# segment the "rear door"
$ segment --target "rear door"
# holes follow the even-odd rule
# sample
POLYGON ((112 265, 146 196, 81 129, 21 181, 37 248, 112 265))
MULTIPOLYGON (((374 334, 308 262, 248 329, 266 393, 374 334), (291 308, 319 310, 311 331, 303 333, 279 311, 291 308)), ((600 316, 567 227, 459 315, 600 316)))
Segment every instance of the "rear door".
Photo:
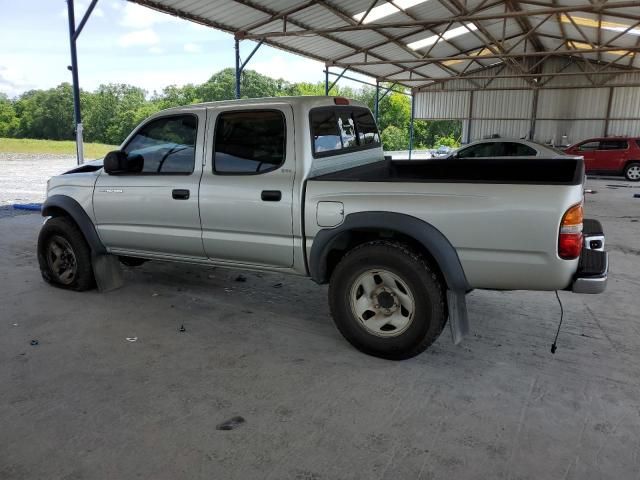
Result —
POLYGON ((200 188, 200 211, 204 249, 209 258, 218 262, 276 267, 292 267, 294 255, 293 222, 293 185, 295 173, 295 152, 293 114, 291 105, 279 103, 262 108, 248 107, 220 107, 210 109, 207 142, 206 164, 200 188))
POLYGON ((595 158, 593 164, 593 170, 617 172, 621 171, 629 156, 629 146, 627 140, 623 139, 600 139, 598 150, 595 153, 595 158))
POLYGON ((168 115, 151 119, 140 127, 123 148, 130 158, 139 160, 139 172, 113 175, 102 172, 96 182, 93 202, 97 230, 103 242, 108 248, 118 251, 197 257, 204 257, 201 238, 200 219, 198 211, 198 187, 202 169, 202 149, 207 112, 203 109, 193 113, 168 115))

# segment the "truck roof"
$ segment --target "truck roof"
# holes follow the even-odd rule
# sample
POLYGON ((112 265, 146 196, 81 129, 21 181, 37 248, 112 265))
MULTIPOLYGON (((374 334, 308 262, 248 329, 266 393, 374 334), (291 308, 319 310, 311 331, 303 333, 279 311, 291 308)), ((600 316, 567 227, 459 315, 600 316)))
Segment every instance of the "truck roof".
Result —
MULTIPOLYGON (((281 103, 285 103, 309 109, 317 107, 330 106, 336 106, 335 98, 344 99, 346 97, 326 96, 283 96, 281 97, 265 97, 246 99, 237 99, 198 103, 166 109, 158 113, 177 111, 183 111, 186 109, 197 108, 220 107, 236 105, 249 106, 255 105, 258 106, 266 104, 281 103)), ((357 100, 347 99, 350 106, 355 106, 369 108, 366 104, 357 100)))

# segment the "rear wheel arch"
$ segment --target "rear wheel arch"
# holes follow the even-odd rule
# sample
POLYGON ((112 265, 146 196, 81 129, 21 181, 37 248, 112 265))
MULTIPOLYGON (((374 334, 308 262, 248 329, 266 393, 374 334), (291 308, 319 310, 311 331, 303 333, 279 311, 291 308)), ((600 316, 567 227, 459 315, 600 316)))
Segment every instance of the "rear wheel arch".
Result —
POLYGON ((311 278, 318 283, 327 283, 333 270, 340 260, 347 252, 361 244, 375 240, 392 240, 403 244, 420 254, 434 267, 446 286, 453 291, 465 292, 471 289, 455 249, 444 235, 432 225, 411 215, 389 212, 362 212, 348 215, 343 224, 336 228, 321 230, 314 238, 309 261, 311 278))

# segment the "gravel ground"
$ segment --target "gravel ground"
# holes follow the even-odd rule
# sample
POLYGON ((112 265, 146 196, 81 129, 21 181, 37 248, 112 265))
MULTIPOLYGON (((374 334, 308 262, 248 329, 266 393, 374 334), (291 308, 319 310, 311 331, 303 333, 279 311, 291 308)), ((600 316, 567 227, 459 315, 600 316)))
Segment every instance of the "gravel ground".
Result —
POLYGON ((46 188, 46 182, 49 177, 59 174, 75 166, 76 162, 75 157, 71 156, 44 154, 30 154, 0 153, 0 207, 17 203, 26 203, 43 202, 46 188))

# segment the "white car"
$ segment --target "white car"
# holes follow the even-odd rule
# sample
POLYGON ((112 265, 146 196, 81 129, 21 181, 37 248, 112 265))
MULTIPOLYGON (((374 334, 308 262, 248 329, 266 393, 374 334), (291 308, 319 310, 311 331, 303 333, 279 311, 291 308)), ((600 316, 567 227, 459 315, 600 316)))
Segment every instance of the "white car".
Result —
POLYGON ((507 157, 524 157, 529 158, 533 157, 552 158, 565 158, 572 157, 557 149, 528 140, 503 138, 493 138, 473 142, 451 153, 447 158, 484 158, 507 157))

